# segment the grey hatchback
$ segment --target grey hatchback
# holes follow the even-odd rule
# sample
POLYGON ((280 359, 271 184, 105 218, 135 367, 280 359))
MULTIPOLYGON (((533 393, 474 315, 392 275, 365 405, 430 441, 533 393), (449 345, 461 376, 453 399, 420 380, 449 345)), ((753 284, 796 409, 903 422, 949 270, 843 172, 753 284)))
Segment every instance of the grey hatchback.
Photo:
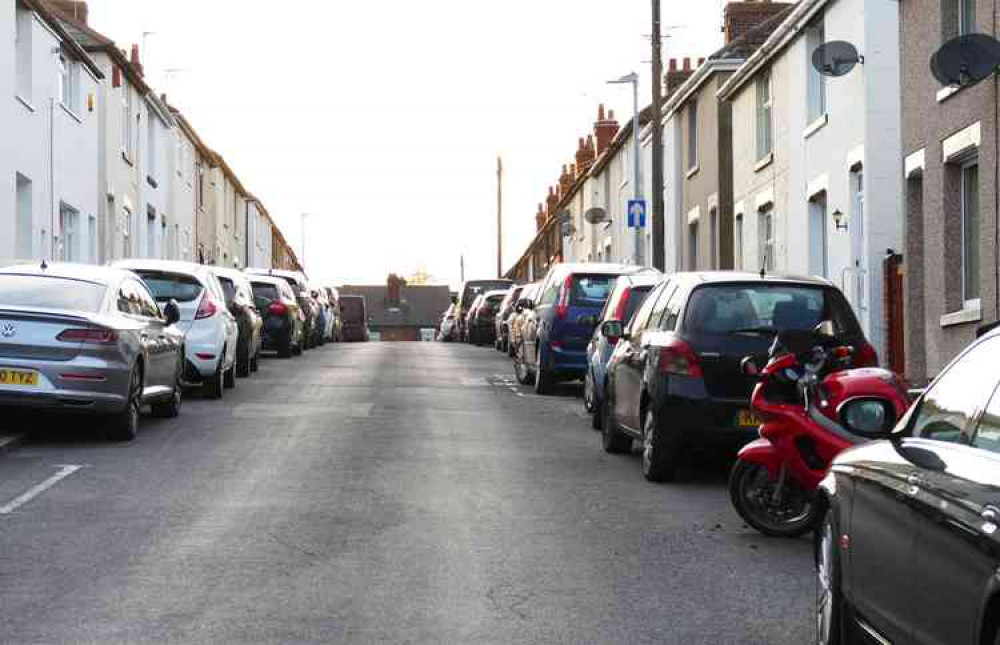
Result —
POLYGON ((141 404, 151 404, 154 416, 175 417, 179 413, 182 396, 180 382, 183 366, 183 333, 174 326, 180 314, 177 302, 169 301, 161 311, 144 282, 133 273, 117 268, 70 264, 26 265, 0 268, 0 406, 22 406, 108 415, 108 434, 116 440, 132 440, 137 434, 141 404))

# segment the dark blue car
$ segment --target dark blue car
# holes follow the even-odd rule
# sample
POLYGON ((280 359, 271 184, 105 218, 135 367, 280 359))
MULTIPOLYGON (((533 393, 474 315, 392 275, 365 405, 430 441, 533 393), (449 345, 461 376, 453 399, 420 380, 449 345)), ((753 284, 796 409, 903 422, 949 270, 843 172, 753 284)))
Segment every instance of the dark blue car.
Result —
POLYGON ((520 306, 528 311, 515 357, 515 369, 518 380, 523 384, 534 382, 536 393, 547 394, 559 380, 582 380, 587 370, 587 347, 606 299, 619 276, 648 270, 643 267, 616 264, 586 263, 582 264, 556 264, 549 271, 541 286, 540 294, 535 301, 521 301, 520 306))

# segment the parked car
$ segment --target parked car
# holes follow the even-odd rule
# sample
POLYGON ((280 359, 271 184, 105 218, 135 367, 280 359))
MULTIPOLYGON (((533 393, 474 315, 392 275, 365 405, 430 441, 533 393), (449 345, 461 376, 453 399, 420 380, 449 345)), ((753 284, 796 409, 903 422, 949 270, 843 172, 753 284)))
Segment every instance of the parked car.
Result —
POLYGON ((342 319, 343 319, 343 336, 345 341, 368 341, 369 337, 367 328, 368 318, 365 296, 357 295, 348 295, 342 294, 340 298, 342 319))
POLYGON ((513 281, 506 279, 491 279, 489 280, 471 280, 464 282, 459 292, 460 294, 457 302, 456 319, 458 323, 459 341, 468 342, 467 317, 472 304, 476 297, 488 291, 507 289, 513 285, 513 281))
POLYGON ((313 286, 310 291, 310 295, 317 304, 318 308, 317 315, 317 324, 313 332, 313 342, 314 346, 321 346, 332 339, 333 319, 330 303, 325 290, 317 286, 313 286))
POLYGON ((281 278, 287 282, 294 293, 300 309, 304 316, 304 324, 305 328, 303 349, 310 349, 314 346, 315 332, 319 315, 319 305, 311 295, 305 275, 301 272, 277 269, 267 269, 249 268, 244 271, 252 275, 267 275, 281 278))
POLYGON ((515 363, 517 379, 523 384, 534 383, 538 394, 548 394, 558 380, 583 379, 587 369, 587 347, 599 314, 617 276, 644 271, 642 266, 596 263, 576 264, 560 263, 551 267, 539 290, 537 298, 522 303, 531 313, 525 317, 515 363))
POLYGON ((606 338, 601 332, 599 325, 608 320, 621 320, 626 326, 648 293, 662 278, 662 274, 653 268, 648 271, 621 276, 617 279, 603 308, 596 319, 596 325, 587 348, 587 371, 584 378, 584 404, 587 411, 591 416, 592 428, 600 430, 603 417, 602 407, 605 397, 604 390, 606 383, 606 368, 618 340, 606 338))
POLYGON ((852 643, 864 636, 867 642, 993 644, 1000 640, 1000 590, 996 574, 1000 566, 1000 380, 1000 332, 992 331, 973 343, 942 371, 892 430, 884 428, 886 418, 875 409, 859 418, 843 418, 843 422, 885 438, 847 451, 836 458, 821 486, 822 499, 828 509, 816 537, 817 609, 820 643, 852 643))
POLYGON ((332 342, 342 342, 342 317, 339 299, 339 292, 336 288, 330 287, 324 287, 331 306, 332 319, 332 342))
POLYGON ((258 370, 261 348, 261 334, 263 319, 255 304, 251 285, 246 274, 239 270, 219 267, 211 267, 221 285, 225 299, 225 305, 235 318, 238 326, 238 337, 236 371, 238 377, 247 377, 258 370))
POLYGON ((844 295, 835 286, 823 279, 760 275, 721 271, 672 274, 651 291, 626 328, 619 320, 604 321, 601 332, 610 342, 620 338, 608 364, 602 427, 603 448, 610 453, 629 451, 635 438, 643 441, 642 472, 651 481, 674 480, 683 450, 692 446, 739 447, 756 437, 759 421, 749 408, 754 379, 740 370, 744 357, 753 356, 763 365, 776 333, 791 330, 812 331, 821 321, 832 321, 835 339, 843 345, 853 347, 856 367, 875 366, 877 359, 844 295))
POLYGON ((305 340, 305 316, 300 307, 299 302, 287 281, 276 276, 253 275, 250 280, 256 306, 263 316, 262 337, 262 349, 276 351, 280 357, 285 358, 301 354, 305 340))
POLYGON ((519 297, 514 306, 514 310, 508 322, 509 333, 508 350, 508 356, 517 359, 517 350, 520 346, 521 342, 521 333, 525 319, 534 313, 525 306, 533 302, 541 285, 539 281, 524 286, 519 297))
POLYGON ((449 342, 454 341, 457 329, 456 325, 455 312, 456 305, 452 304, 444 313, 439 327, 438 340, 445 342, 449 342))
POLYGON ((524 289, 524 285, 513 285, 508 291, 500 305, 495 320, 495 340, 494 344, 496 351, 508 352, 509 344, 509 323, 510 319, 514 313, 516 305, 524 289))
POLYGON ((468 319, 468 328, 469 342, 478 346, 480 345, 493 344, 495 340, 495 317, 500 305, 507 294, 507 290, 496 290, 486 292, 480 295, 470 312, 468 319))
POLYGON ((106 416, 110 437, 119 440, 131 440, 137 435, 141 405, 151 404, 154 417, 177 417, 182 403, 181 377, 184 363, 184 334, 176 325, 181 313, 176 301, 166 301, 161 312, 147 286, 133 273, 115 268, 70 264, 44 264, 13 266, 0 271, 0 406, 15 406, 106 416))
POLYGON ((113 266, 133 271, 142 278, 158 302, 165 303, 174 300, 179 304, 180 312, 179 328, 184 332, 185 359, 184 380, 186 385, 201 385, 204 397, 214 399, 222 398, 224 388, 236 387, 236 361, 239 332, 235 317, 225 306, 225 298, 222 286, 209 266, 177 261, 132 259, 116 262, 113 266))

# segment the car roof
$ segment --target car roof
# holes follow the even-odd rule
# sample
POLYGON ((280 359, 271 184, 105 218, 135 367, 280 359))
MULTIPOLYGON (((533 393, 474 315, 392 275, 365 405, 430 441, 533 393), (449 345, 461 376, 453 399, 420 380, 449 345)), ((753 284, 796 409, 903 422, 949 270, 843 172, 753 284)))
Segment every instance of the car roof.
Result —
POLYGON ((148 270, 154 270, 167 271, 177 273, 185 273, 190 275, 199 276, 206 274, 216 267, 189 262, 170 260, 142 259, 127 259, 113 262, 112 266, 117 268, 128 269, 133 271, 148 270))
POLYGON ((696 271, 694 272, 677 272, 663 277, 702 283, 768 283, 797 284, 813 286, 834 286, 832 282, 824 278, 804 276, 795 274, 779 273, 767 273, 762 277, 760 273, 733 271, 696 271))
POLYGON ((558 263, 552 268, 558 271, 579 274, 614 275, 628 275, 646 272, 652 272, 657 271, 650 267, 635 265, 615 263, 558 263))
POLYGON ((33 264, 19 264, 0 268, 0 273, 18 275, 42 276, 77 280, 107 285, 128 277, 136 277, 134 273, 129 270, 117 267, 70 263, 54 263, 45 265, 32 263, 33 264))
POLYGON ((212 266, 208 266, 209 270, 219 275, 233 279, 240 279, 238 278, 248 279, 249 275, 238 269, 226 267, 212 266))
POLYGON ((651 271, 645 272, 629 274, 620 276, 617 281, 616 286, 654 286, 660 283, 665 277, 657 271, 651 271))
POLYGON ((498 296, 505 296, 510 292, 509 288, 508 290, 492 290, 485 293, 484 296, 487 298, 498 296))

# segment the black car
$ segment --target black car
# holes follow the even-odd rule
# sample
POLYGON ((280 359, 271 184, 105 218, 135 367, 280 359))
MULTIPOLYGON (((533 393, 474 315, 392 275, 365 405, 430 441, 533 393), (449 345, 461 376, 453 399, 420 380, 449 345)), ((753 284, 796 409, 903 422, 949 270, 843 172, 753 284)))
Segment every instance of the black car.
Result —
POLYGON ((994 644, 1000 641, 1000 367, 1000 332, 992 332, 976 342, 947 367, 891 431, 880 427, 880 415, 871 416, 872 427, 858 430, 888 438, 847 451, 836 458, 820 490, 828 509, 817 535, 818 617, 820 643, 880 642, 905 643, 994 644))
POLYGON ((251 285, 246 274, 238 269, 211 267, 223 289, 226 306, 236 320, 239 330, 236 364, 236 376, 247 377, 258 370, 261 349, 262 317, 256 306, 251 285))
POLYGON ((287 281, 279 277, 252 275, 251 283, 255 303, 263 318, 261 337, 262 349, 275 351, 283 358, 301 354, 305 340, 305 319, 295 295, 287 281))
POLYGON ((485 292, 478 301, 478 306, 473 306, 469 313, 467 322, 469 342, 476 345, 495 344, 496 336, 495 318, 502 302, 508 293, 504 289, 485 292))
POLYGON ((721 272, 678 273, 664 279, 647 297, 626 328, 617 320, 603 322, 602 333, 611 340, 620 339, 608 364, 602 433, 604 451, 611 453, 629 452, 634 438, 643 440, 642 474, 651 481, 674 480, 684 450, 692 446, 710 444, 726 448, 736 448, 757 437, 758 421, 750 411, 750 397, 754 381, 740 370, 741 360, 749 355, 764 359, 777 332, 793 329, 812 330, 820 321, 833 321, 839 342, 854 347, 857 367, 876 365, 877 359, 845 297, 834 285, 822 279, 721 272))
POLYGON ((370 340, 367 326, 368 318, 366 300, 364 296, 360 295, 341 294, 340 299, 342 322, 342 336, 344 341, 351 342, 362 342, 370 340))

